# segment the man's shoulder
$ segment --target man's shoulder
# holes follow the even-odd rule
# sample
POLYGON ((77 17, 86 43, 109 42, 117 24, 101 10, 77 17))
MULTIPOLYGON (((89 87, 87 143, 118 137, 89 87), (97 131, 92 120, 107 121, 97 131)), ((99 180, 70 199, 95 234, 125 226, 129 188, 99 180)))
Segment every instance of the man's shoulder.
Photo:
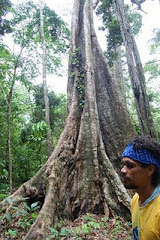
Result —
POLYGON ((160 192, 158 196, 157 197, 159 202, 160 200, 160 192))
POLYGON ((135 193, 131 201, 131 209, 133 209, 133 207, 134 207, 137 202, 138 204, 139 199, 139 195, 136 193, 135 193))
POLYGON ((139 196, 138 193, 135 193, 132 199, 132 202, 138 201, 139 200, 139 196))
POLYGON ((157 200, 156 201, 159 206, 159 211, 160 209, 160 194, 157 196, 157 200))

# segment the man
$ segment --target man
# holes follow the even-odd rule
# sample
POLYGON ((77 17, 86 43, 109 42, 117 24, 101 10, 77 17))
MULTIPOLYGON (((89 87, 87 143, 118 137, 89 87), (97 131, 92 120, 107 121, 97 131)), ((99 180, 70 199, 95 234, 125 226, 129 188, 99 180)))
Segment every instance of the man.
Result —
POLYGON ((127 189, 135 189, 136 193, 133 198, 131 203, 132 225, 133 230, 134 240, 160 240, 160 144, 155 140, 149 137, 145 136, 146 137, 137 137, 132 140, 131 141, 124 151, 122 155, 123 168, 121 170, 124 180, 124 184, 127 189))

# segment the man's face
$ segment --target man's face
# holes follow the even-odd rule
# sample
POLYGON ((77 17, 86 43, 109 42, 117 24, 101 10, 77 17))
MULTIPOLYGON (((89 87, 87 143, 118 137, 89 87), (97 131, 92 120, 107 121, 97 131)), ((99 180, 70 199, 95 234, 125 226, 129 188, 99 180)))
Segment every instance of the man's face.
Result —
POLYGON ((136 189, 140 187, 142 187, 146 184, 147 180, 147 169, 142 167, 140 163, 137 161, 131 159, 127 157, 124 157, 122 161, 123 165, 123 169, 122 167, 121 172, 123 176, 124 182, 124 186, 128 189, 136 189))

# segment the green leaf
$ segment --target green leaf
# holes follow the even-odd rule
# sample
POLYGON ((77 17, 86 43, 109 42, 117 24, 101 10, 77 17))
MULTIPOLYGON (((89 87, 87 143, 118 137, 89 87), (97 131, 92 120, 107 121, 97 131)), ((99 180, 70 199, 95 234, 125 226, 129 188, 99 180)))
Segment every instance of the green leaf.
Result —
POLYGON ((6 194, 0 194, 0 199, 4 199, 6 196, 6 194))
POLYGON ((75 230, 76 233, 79 234, 83 231, 82 230, 80 227, 76 227, 75 230))
POLYGON ((30 211, 31 210, 29 206, 24 202, 23 204, 26 209, 30 211))
POLYGON ((31 198, 27 197, 24 197, 26 198, 21 197, 17 199, 20 201, 25 201, 31 198))
POLYGON ((58 231, 54 228, 50 228, 51 232, 51 238, 57 237, 58 235, 58 231))
POLYGON ((100 226, 99 223, 94 222, 92 221, 93 222, 88 222, 88 225, 93 228, 96 229, 98 228, 99 230, 100 226))
POLYGON ((31 215, 33 219, 36 219, 38 217, 38 213, 32 213, 31 215))
POLYGON ((12 216, 13 218, 21 215, 19 214, 21 213, 13 213, 12 216))
POLYGON ((31 209, 36 207, 38 204, 38 202, 33 203, 31 205, 31 209))
POLYGON ((73 233, 72 230, 68 229, 67 229, 64 227, 62 227, 60 233, 61 236, 67 236, 73 233))
POLYGON ((13 237, 16 236, 17 236, 17 232, 18 231, 14 230, 9 229, 8 232, 9 235, 13 237))
POLYGON ((10 206, 13 202, 11 198, 6 198, 5 200, 6 200, 8 204, 9 202, 10 206))
POLYGON ((19 210, 19 208, 14 206, 12 206, 12 209, 19 210))
POLYGON ((5 216, 8 221, 12 221, 11 220, 12 215, 8 213, 6 213, 5 216))
POLYGON ((91 229, 92 228, 87 225, 87 224, 83 224, 82 227, 83 233, 86 234, 90 233, 91 229))
POLYGON ((21 209, 20 212, 21 214, 26 215, 29 213, 23 209, 21 209))

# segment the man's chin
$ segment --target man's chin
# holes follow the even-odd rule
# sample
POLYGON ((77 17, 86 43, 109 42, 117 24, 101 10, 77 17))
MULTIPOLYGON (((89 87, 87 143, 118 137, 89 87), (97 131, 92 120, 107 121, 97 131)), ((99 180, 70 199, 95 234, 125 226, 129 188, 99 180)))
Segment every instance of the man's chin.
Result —
POLYGON ((132 183, 130 179, 126 177, 124 177, 123 182, 124 185, 126 189, 136 189, 136 186, 133 184, 132 183))
POLYGON ((128 189, 136 189, 136 186, 131 184, 128 184, 124 183, 125 188, 128 189))

